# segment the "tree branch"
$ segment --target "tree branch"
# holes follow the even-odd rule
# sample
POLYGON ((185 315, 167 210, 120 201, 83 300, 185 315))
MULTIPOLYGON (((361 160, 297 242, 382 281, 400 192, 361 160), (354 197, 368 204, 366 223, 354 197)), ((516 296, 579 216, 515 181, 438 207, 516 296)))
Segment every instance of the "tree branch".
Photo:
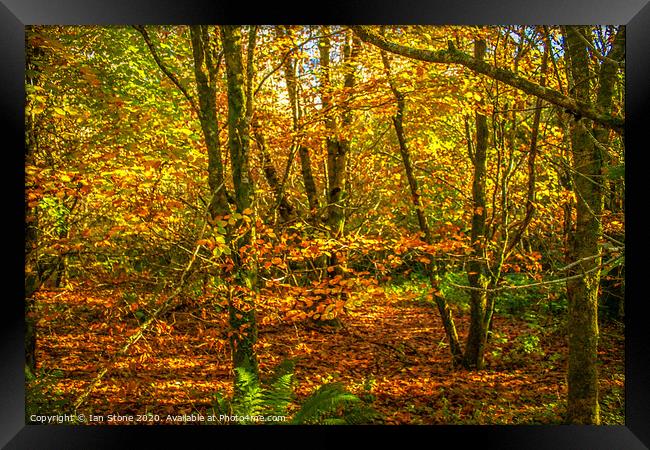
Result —
POLYGON ((192 109, 198 114, 199 112, 195 102, 188 92, 180 83, 176 76, 164 65, 157 52, 144 26, 140 25, 134 25, 133 28, 137 30, 143 37, 156 63, 163 73, 176 85, 186 98, 191 105, 192 109))
POLYGON ((528 94, 533 95, 565 109, 573 113, 590 119, 609 129, 613 130, 622 135, 624 131, 625 119, 620 117, 599 113, 593 106, 588 103, 574 99, 552 89, 545 87, 521 77, 510 71, 496 67, 462 52, 451 46, 446 50, 433 51, 405 46, 388 40, 365 26, 352 26, 355 33, 364 41, 390 52, 406 57, 427 62, 449 64, 458 64, 466 67, 477 73, 482 74, 516 88, 528 94))

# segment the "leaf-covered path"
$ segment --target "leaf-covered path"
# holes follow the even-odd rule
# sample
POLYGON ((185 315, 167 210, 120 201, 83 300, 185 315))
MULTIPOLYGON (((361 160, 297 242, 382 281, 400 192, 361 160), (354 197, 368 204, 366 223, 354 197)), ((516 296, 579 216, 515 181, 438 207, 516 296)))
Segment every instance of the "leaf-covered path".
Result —
MULTIPOLYGON (((474 372, 451 368, 442 325, 434 307, 406 292, 396 297, 379 291, 371 294, 356 295, 350 298, 342 327, 315 327, 302 322, 287 323, 282 314, 266 305, 259 315, 260 328, 257 346, 262 373, 267 374, 286 357, 296 360, 295 380, 298 400, 326 381, 342 381, 353 392, 371 398, 386 424, 515 423, 559 423, 566 389, 564 336, 557 325, 540 329, 539 351, 522 354, 521 337, 530 333, 529 325, 519 319, 497 316, 486 370, 474 372)), ((205 414, 218 391, 230 393, 232 388, 231 365, 227 339, 227 316, 200 298, 191 308, 180 308, 158 321, 111 369, 79 410, 87 414, 107 416, 113 414, 156 414, 161 416, 197 413, 205 414)), ((117 288, 99 290, 77 286, 74 290, 43 291, 38 294, 38 367, 48 373, 59 371, 50 393, 72 402, 140 324, 137 316, 124 300, 125 293, 117 288)), ((601 338, 601 398, 615 401, 623 386, 622 333, 605 329, 601 338)), ((460 315, 459 334, 465 336, 468 317, 460 315)))

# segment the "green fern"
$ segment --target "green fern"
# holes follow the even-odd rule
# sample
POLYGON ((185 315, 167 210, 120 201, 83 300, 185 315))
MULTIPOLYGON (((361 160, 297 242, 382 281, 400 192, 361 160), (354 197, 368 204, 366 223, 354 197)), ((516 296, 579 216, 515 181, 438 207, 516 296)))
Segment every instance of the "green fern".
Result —
POLYGON ((265 407, 265 392, 254 373, 242 367, 238 367, 234 369, 236 373, 235 384, 235 395, 232 402, 232 413, 238 416, 256 416, 264 413, 265 407))
POLYGON ((294 398, 293 387, 293 373, 287 373, 277 377, 277 378, 264 393, 264 402, 268 409, 267 408, 267 415, 286 416, 288 409, 294 398))
POLYGON ((291 421, 292 424, 346 424, 351 423, 349 420, 349 413, 354 409, 353 407, 362 401, 356 396, 346 391, 344 386, 340 383, 330 383, 322 386, 306 399, 291 421))
MULTIPOLYGON (((289 408, 295 397, 293 390, 293 375, 294 365, 292 361, 288 360, 279 365, 271 378, 264 383, 260 382, 257 376, 247 369, 242 367, 235 368, 235 396, 231 399, 226 398, 218 392, 213 408, 213 414, 221 414, 234 415, 241 417, 262 416, 288 416, 289 408)), ((376 413, 359 398, 346 390, 342 383, 330 383, 322 386, 306 399, 290 421, 286 422, 269 422, 273 423, 310 424, 356 424, 367 423, 377 418, 376 413)), ((252 421, 239 421, 238 424, 246 424, 257 423, 252 421)))

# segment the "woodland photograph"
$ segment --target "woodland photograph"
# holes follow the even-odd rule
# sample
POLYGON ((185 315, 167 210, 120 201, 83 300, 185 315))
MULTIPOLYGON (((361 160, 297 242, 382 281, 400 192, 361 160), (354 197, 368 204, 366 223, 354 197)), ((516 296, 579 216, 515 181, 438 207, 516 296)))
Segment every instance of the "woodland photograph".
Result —
POLYGON ((25 26, 25 423, 59 425, 501 425, 625 425, 625 25, 542 26, 344 25, 163 25, 84 26, 25 26))

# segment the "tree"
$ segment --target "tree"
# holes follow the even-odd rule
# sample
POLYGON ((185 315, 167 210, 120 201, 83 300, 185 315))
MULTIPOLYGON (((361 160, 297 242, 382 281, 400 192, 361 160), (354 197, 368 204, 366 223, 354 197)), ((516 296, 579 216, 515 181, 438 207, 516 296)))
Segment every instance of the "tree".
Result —
MULTIPOLYGON (((486 261, 487 257, 485 249, 486 219, 487 215, 486 192, 486 181, 488 132, 487 117, 478 110, 475 114, 476 134, 476 143, 469 155, 474 168, 472 186, 472 194, 473 202, 472 207, 471 242, 473 254, 468 264, 467 274, 470 286, 471 318, 470 326, 465 350, 464 361, 466 367, 479 369, 483 368, 483 357, 487 336, 487 322, 488 297, 487 286, 489 282, 489 276, 486 261)), ((474 59, 481 60, 485 57, 486 45, 485 40, 477 40, 474 44, 474 59)), ((468 148, 472 148, 471 143, 468 139, 468 148)))
MULTIPOLYGON (((340 105, 335 105, 332 100, 332 91, 330 59, 331 46, 329 34, 329 27, 323 25, 322 30, 323 36, 319 44, 320 56, 320 83, 322 102, 322 108, 325 118, 327 158, 327 179, 328 183, 327 196, 327 224, 330 229, 332 236, 337 237, 343 234, 344 223, 345 217, 342 202, 345 187, 346 159, 349 149, 350 143, 348 138, 339 136, 339 125, 337 125, 336 108, 340 105)), ((353 56, 351 41, 351 36, 346 36, 343 52, 346 69, 344 77, 344 87, 350 90, 354 85, 354 69, 352 60, 353 56)), ((349 109, 342 105, 343 111, 341 121, 341 127, 349 126, 351 118, 349 109)), ((334 261, 329 265, 336 266, 336 262, 334 261)))
MULTIPOLYGON (((287 92, 291 110, 291 114, 292 128, 294 133, 298 133, 300 130, 302 115, 302 111, 298 96, 298 84, 296 78, 296 63, 290 52, 284 59, 283 69, 287 92)), ((312 171, 311 154, 310 149, 302 143, 302 139, 298 139, 297 148, 301 165, 301 173, 311 215, 315 215, 318 211, 320 207, 317 188, 312 171)), ((279 27, 275 30, 279 36, 288 38, 293 45, 291 27, 279 27)))
MULTIPOLYGON (((607 156, 604 148, 610 136, 601 123, 594 123, 589 119, 575 116, 571 123, 571 149, 573 160, 573 176, 572 183, 576 197, 576 222, 570 242, 571 260, 576 263, 569 275, 575 276, 567 282, 567 293, 569 300, 569 312, 568 329, 569 336, 568 399, 567 419, 570 424, 596 424, 600 423, 598 396, 597 350, 598 346, 598 290, 600 281, 601 251, 599 242, 602 237, 602 215, 604 195, 603 159, 607 156)), ((613 89, 618 63, 624 55, 624 28, 618 30, 609 53, 601 62, 596 86, 592 85, 589 60, 590 36, 588 27, 569 26, 564 31, 567 51, 565 55, 571 78, 570 89, 577 100, 586 104, 591 102, 595 92, 595 109, 602 114, 611 113, 613 89)))
MULTIPOLYGON (((410 153, 403 125, 403 120, 405 108, 405 95, 399 89, 392 75, 390 61, 386 52, 382 48, 381 53, 382 62, 397 106, 395 114, 391 118, 398 141, 400 153, 409 185, 413 206, 415 210, 420 230, 423 236, 423 240, 428 244, 432 244, 432 238, 431 233, 421 200, 420 189, 412 167, 410 153)), ((445 329, 445 332, 450 344, 450 349, 453 362, 459 365, 463 363, 463 351, 459 341, 452 313, 444 297, 434 292, 434 298, 445 329)), ((430 262, 425 264, 425 268, 432 286, 434 289, 438 286, 434 276, 433 269, 430 262)))
POLYGON ((265 177, 275 196, 274 211, 277 207, 282 222, 286 222, 293 218, 295 213, 294 208, 287 198, 273 161, 271 154, 268 149, 260 121, 259 115, 254 114, 254 101, 255 91, 254 87, 255 73, 255 52, 258 26, 251 26, 249 30, 249 34, 247 50, 246 71, 246 110, 247 120, 250 124, 254 139, 259 149, 262 161, 262 167, 265 177))
POLYGON ((190 26, 190 31, 194 64, 194 71, 199 101, 199 109, 198 113, 208 154, 208 184, 211 192, 209 207, 210 213, 213 219, 227 214, 229 210, 227 198, 219 134, 219 126, 216 102, 216 94, 220 59, 213 43, 210 38, 208 26, 195 26, 190 26))
POLYGON ((243 220, 243 215, 252 216, 254 186, 250 171, 249 152, 249 124, 246 118, 244 88, 244 73, 242 58, 241 30, 236 26, 220 26, 221 35, 226 66, 228 97, 228 142, 232 164, 232 175, 235 192, 236 206, 240 217, 239 226, 248 227, 238 241, 233 255, 236 273, 234 278, 237 283, 233 288, 229 301, 229 312, 230 324, 233 331, 230 340, 234 367, 242 367, 256 374, 258 369, 254 346, 257 336, 257 329, 255 319, 255 296, 257 288, 257 272, 251 250, 256 222, 243 220))

